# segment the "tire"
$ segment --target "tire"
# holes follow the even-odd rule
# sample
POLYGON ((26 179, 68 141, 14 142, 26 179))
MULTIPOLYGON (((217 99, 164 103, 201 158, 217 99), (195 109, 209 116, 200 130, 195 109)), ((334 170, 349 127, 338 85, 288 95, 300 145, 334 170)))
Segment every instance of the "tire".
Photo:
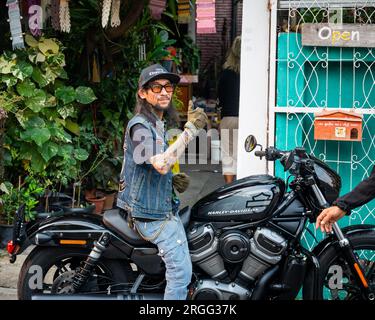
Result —
MULTIPOLYGON (((358 286, 355 281, 352 274, 349 269, 347 264, 343 259, 339 247, 332 245, 319 256, 320 267, 320 271, 318 283, 318 291, 316 296, 319 300, 359 300, 363 299, 360 295, 353 292, 349 293, 345 296, 340 296, 345 290, 345 286, 351 290, 355 290, 358 286), (338 274, 343 279, 341 282, 337 282, 338 274), (335 292, 331 299, 329 298, 329 294, 335 292), (342 289, 336 289, 337 285, 342 286, 342 289), (332 289, 332 284, 335 286, 332 289)), ((350 241, 354 250, 357 255, 362 250, 371 250, 372 252, 367 251, 367 258, 363 255, 364 251, 359 258, 363 269, 365 266, 365 273, 369 272, 371 265, 367 266, 366 260, 369 258, 374 266, 375 262, 375 231, 368 231, 365 233, 349 236, 350 241)), ((303 300, 311 300, 314 298, 313 285, 313 278, 312 271, 311 268, 309 272, 303 288, 303 300)), ((375 267, 373 266, 372 269, 371 275, 366 275, 370 285, 373 289, 375 286, 375 267)))
MULTIPOLYGON (((90 251, 81 248, 63 247, 36 247, 29 255, 24 262, 19 275, 17 289, 18 299, 23 300, 31 300, 33 294, 40 294, 45 293, 46 285, 43 283, 43 290, 30 288, 29 282, 31 279, 31 283, 35 283, 35 270, 32 266, 40 266, 43 274, 43 282, 46 281, 46 275, 54 280, 58 277, 60 269, 58 269, 54 272, 53 268, 57 266, 61 266, 65 269, 68 264, 63 264, 67 262, 70 263, 70 269, 73 270, 78 266, 80 261, 84 261, 87 257, 90 251)), ((114 260, 101 258, 98 263, 97 267, 94 269, 96 274, 100 274, 97 281, 99 286, 104 279, 110 283, 130 283, 134 281, 133 272, 131 267, 127 261, 114 260)), ((105 286, 109 286, 107 282, 105 286)))

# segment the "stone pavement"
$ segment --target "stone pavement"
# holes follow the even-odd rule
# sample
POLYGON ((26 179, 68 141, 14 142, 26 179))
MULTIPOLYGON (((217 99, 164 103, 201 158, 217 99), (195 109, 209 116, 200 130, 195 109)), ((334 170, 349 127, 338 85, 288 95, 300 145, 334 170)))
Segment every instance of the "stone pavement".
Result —
POLYGON ((16 291, 17 286, 18 276, 19 272, 26 257, 32 248, 30 247, 22 254, 18 256, 16 261, 14 264, 10 264, 8 255, 6 251, 0 251, 0 300, 17 300, 17 289, 16 291))
MULTIPOLYGON (((225 183, 224 182, 221 172, 221 165, 180 165, 181 171, 187 173, 191 178, 191 182, 187 191, 180 195, 181 204, 181 208, 187 205, 191 206, 201 198, 225 183)), ((5 251, 0 250, 0 300, 17 300, 17 292, 16 292, 18 276, 21 267, 27 255, 32 250, 32 246, 22 254, 18 256, 15 264, 10 264, 8 256, 5 251)))

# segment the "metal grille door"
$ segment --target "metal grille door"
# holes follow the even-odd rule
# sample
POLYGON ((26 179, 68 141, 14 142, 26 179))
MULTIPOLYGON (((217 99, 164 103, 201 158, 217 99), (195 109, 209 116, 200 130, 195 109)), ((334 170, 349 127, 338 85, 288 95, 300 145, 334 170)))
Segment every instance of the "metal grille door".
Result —
MULTIPOLYGON (((370 43, 368 47, 318 46, 302 46, 301 31, 303 23, 328 23, 333 35, 337 24, 375 24, 375 1, 315 1, 280 1, 274 9, 271 28, 274 41, 271 45, 271 50, 276 58, 274 66, 271 66, 271 83, 276 89, 276 93, 271 93, 270 124, 270 133, 269 143, 286 150, 299 146, 305 147, 308 151, 324 161, 341 175, 343 187, 342 186, 341 195, 351 190, 370 173, 375 161, 375 47, 375 43, 370 43), (314 140, 314 114, 326 108, 337 109, 344 111, 355 110, 363 115, 363 136, 361 142, 314 140)), ((375 224, 375 200, 354 211, 351 216, 340 221, 340 226, 366 223, 375 224)), ((311 249, 317 243, 309 233, 305 233, 304 238, 307 247, 311 249)), ((276 164, 275 171, 277 175, 287 179, 282 167, 276 164)), ((310 226, 310 230, 319 240, 322 236, 321 232, 310 226)), ((345 34, 345 39, 350 39, 351 34, 345 34)), ((336 38, 340 37, 335 33, 336 38)))

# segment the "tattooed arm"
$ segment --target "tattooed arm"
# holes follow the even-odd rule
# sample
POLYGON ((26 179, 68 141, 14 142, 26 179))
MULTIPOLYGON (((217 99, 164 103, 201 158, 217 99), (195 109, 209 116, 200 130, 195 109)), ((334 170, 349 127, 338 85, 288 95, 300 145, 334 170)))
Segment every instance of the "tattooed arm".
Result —
POLYGON ((184 130, 174 143, 169 146, 167 150, 163 153, 155 155, 149 159, 154 168, 161 174, 166 174, 178 159, 183 153, 186 147, 198 134, 200 130, 204 128, 208 120, 207 116, 200 107, 194 110, 193 111, 190 103, 188 114, 188 122, 184 125, 184 130))

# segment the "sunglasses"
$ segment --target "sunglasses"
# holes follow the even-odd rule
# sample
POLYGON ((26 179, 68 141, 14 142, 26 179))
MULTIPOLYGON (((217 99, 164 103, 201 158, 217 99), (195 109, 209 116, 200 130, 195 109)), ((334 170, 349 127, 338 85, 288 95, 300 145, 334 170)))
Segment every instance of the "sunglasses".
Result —
POLYGON ((156 84, 150 84, 145 88, 149 88, 154 93, 161 93, 164 87, 167 93, 169 93, 173 92, 175 87, 174 85, 169 83, 164 85, 159 84, 155 83, 156 84))

